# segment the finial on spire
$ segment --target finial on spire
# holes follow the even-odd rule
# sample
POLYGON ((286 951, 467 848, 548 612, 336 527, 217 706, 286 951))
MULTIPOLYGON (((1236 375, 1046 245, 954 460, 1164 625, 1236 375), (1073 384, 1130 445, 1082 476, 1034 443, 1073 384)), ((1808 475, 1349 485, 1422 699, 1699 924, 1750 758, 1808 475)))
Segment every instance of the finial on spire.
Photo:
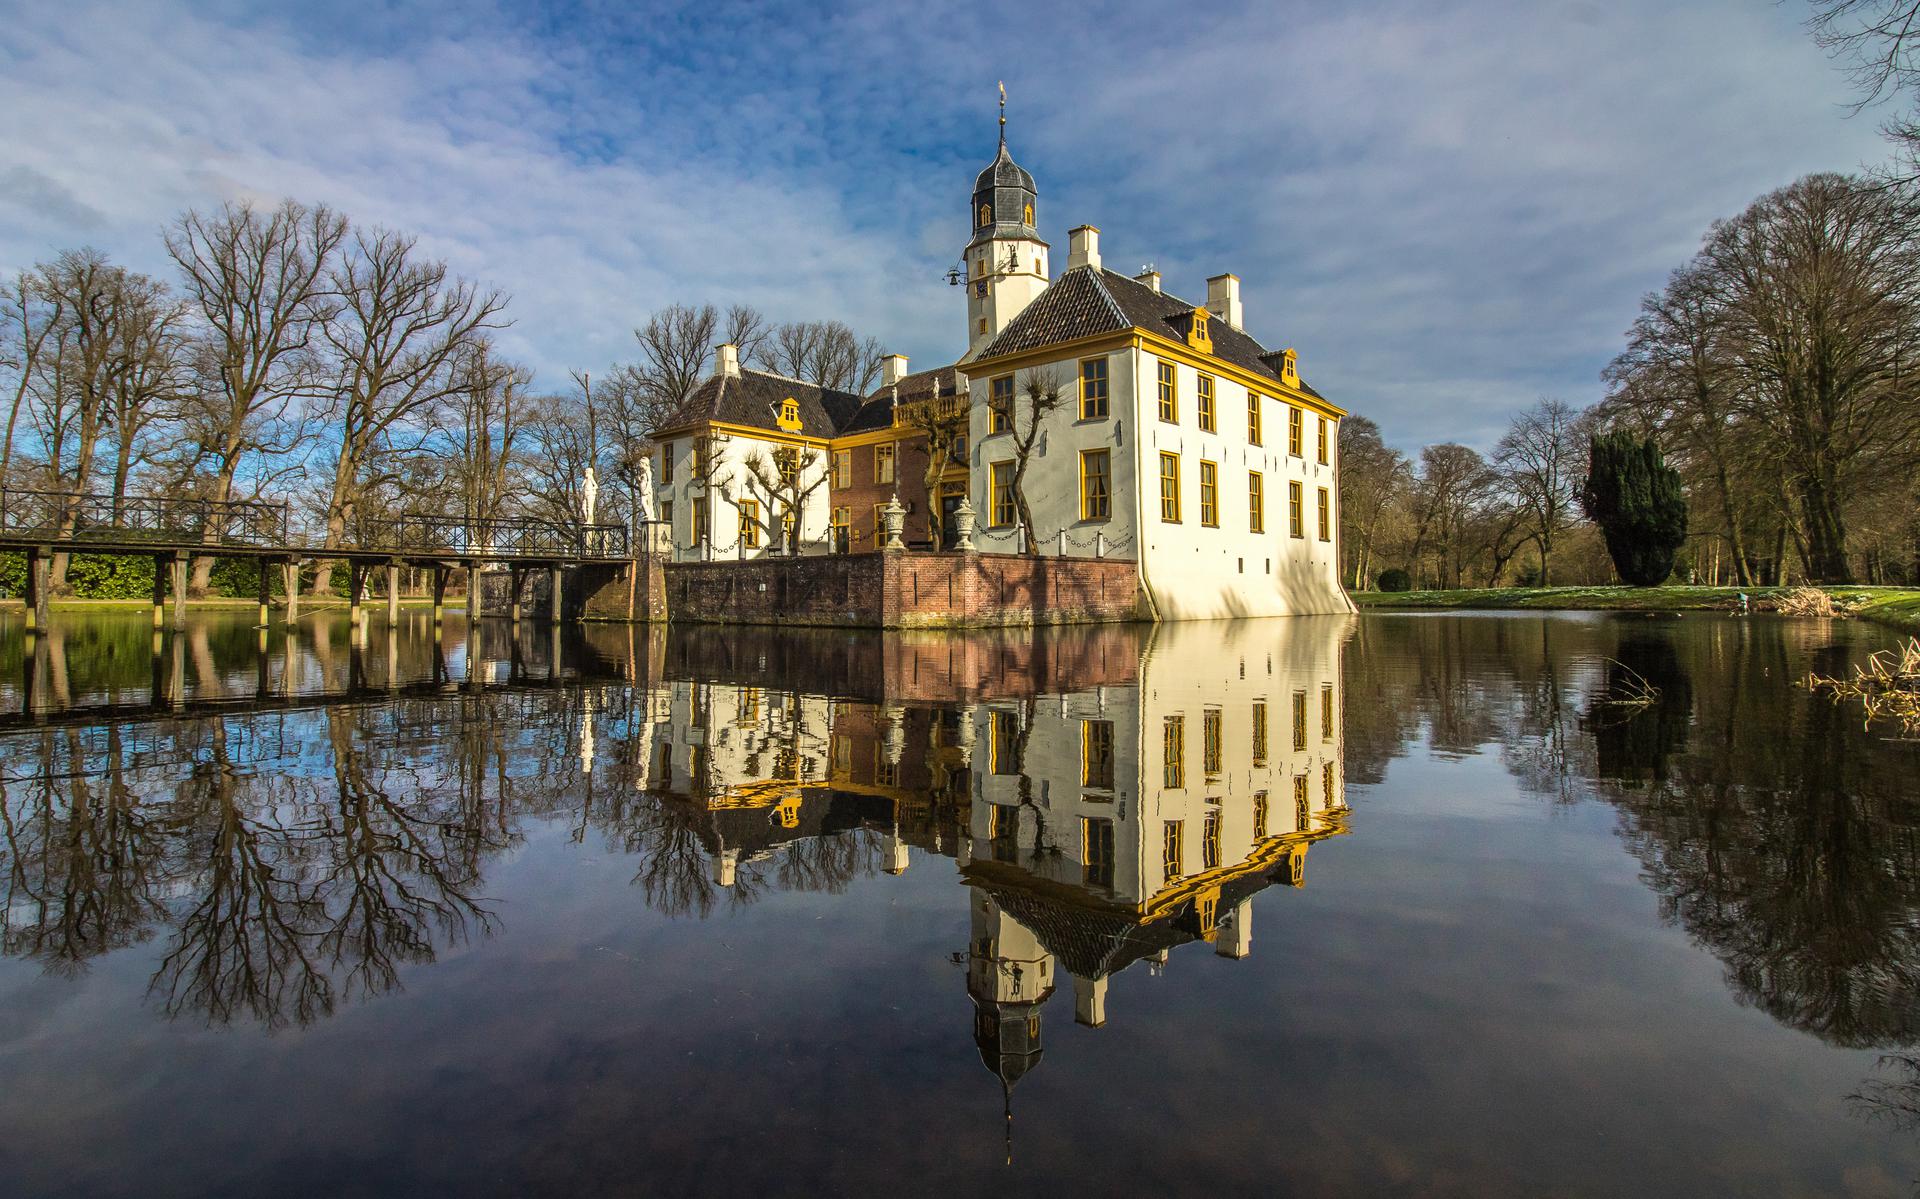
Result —
POLYGON ((1000 143, 1004 147, 1005 137, 1006 116, 1005 112, 1006 104, 1006 90, 1003 81, 999 81, 999 119, 1000 143))

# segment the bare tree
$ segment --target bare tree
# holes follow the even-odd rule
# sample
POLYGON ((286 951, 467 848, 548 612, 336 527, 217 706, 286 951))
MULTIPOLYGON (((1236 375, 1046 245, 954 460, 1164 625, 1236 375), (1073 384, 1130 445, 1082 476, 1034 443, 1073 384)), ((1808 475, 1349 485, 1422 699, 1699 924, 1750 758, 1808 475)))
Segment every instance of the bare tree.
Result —
POLYGON ((417 256, 413 237, 389 231, 358 232, 330 274, 330 287, 340 298, 340 308, 324 328, 332 375, 329 420, 335 451, 326 516, 327 545, 342 546, 356 519, 361 495, 398 475, 392 464, 418 449, 438 408, 464 394, 467 382, 459 368, 488 331, 504 326, 504 297, 453 276, 443 262, 417 256))
POLYGON ((1372 573, 1372 566, 1389 522, 1402 510, 1412 473, 1404 455, 1383 443, 1378 425, 1369 418, 1349 415, 1339 423, 1339 468, 1341 540, 1353 589, 1363 589, 1372 573))
POLYGON ((1417 571, 1427 548, 1438 550, 1440 583, 1458 587, 1462 581, 1468 524, 1492 481, 1483 457, 1471 448, 1449 442, 1423 448, 1411 496, 1414 531, 1411 560, 1417 571))
POLYGON ((1587 426, 1569 405, 1557 399, 1543 398, 1532 408, 1518 415, 1497 446, 1492 463, 1525 519, 1527 534, 1539 550, 1541 586, 1551 586, 1551 554, 1557 534, 1571 523, 1575 510, 1575 491, 1584 466, 1587 426))
POLYGON ((784 446, 769 452, 759 452, 746 462, 748 477, 743 481, 747 489, 758 493, 762 524, 769 535, 767 544, 774 544, 773 536, 781 530, 780 543, 786 553, 797 555, 802 532, 800 517, 806 498, 826 483, 826 473, 816 469, 822 460, 816 450, 784 446))
MULTIPOLYGON (((1920 83, 1920 0, 1813 0, 1810 21, 1817 43, 1846 63, 1860 95, 1853 108, 1855 113, 1880 103, 1914 95, 1920 83)), ((1920 119, 1910 110, 1894 114, 1883 123, 1882 130, 1896 147, 1897 163, 1885 172, 1890 182, 1908 184, 1920 179, 1920 119)))
POLYGON ((770 371, 831 389, 866 394, 878 383, 884 351, 873 337, 861 339, 851 328, 838 321, 787 323, 774 328, 758 349, 756 358, 770 371))
MULTIPOLYGON (((165 235, 166 248, 181 272, 184 289, 200 324, 200 385, 184 414, 195 460, 182 464, 191 471, 211 466, 206 495, 217 502, 233 498, 236 477, 249 461, 294 450, 306 433, 299 406, 319 394, 320 376, 316 332, 337 309, 333 272, 347 233, 347 220, 323 205, 310 207, 288 200, 267 212, 242 201, 209 215, 187 210, 165 235)), ((192 587, 205 590, 214 560, 204 556, 194 562, 192 587)))
POLYGON ((42 367, 42 353, 49 338, 61 324, 63 312, 57 299, 49 293, 38 271, 18 271, 6 297, 5 326, 0 332, 0 365, 14 374, 4 438, 0 443, 0 486, 9 485, 12 478, 12 465, 19 414, 42 367))
POLYGON ((532 372, 527 368, 496 357, 488 341, 477 337, 452 366, 458 385, 449 405, 457 410, 446 417, 454 445, 453 469, 441 474, 442 501, 453 497, 443 495, 448 474, 459 484, 460 517, 469 523, 492 521, 503 516, 519 490, 513 468, 519 460, 515 449, 526 433, 532 372))
POLYGON ((925 399, 910 401, 899 406, 899 424, 922 437, 926 453, 924 485, 928 500, 929 535, 935 547, 943 546, 944 532, 938 489, 939 479, 953 463, 957 449, 964 446, 970 423, 969 407, 964 395, 939 396, 937 381, 934 394, 925 399))
POLYGON ((1020 521, 1025 534, 1024 553, 1037 554, 1038 535, 1024 486, 1031 459, 1041 436, 1046 417, 1066 403, 1058 374, 1049 367, 1028 374, 1011 405, 1014 410, 1007 414, 1014 455, 1013 490, 1020 521), (1022 394, 1026 400, 1024 414, 1019 399, 1022 394))

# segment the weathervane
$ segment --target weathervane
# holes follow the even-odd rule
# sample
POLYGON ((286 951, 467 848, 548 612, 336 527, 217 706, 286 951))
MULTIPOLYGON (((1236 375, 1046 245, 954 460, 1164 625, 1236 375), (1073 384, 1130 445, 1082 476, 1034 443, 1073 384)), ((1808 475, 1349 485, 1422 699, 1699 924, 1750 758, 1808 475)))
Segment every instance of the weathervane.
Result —
POLYGON ((1006 90, 1003 81, 999 81, 999 119, 1000 143, 1004 148, 1006 119, 1005 111, 1006 107, 1006 90))

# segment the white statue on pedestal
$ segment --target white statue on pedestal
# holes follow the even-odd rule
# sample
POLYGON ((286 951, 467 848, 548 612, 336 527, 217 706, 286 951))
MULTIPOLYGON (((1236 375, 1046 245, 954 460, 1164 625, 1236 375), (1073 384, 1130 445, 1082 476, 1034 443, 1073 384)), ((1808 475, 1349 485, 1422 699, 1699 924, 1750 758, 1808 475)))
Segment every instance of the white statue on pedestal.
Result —
POLYGON ((640 458, 638 465, 638 473, 637 499, 640 521, 650 521, 654 520, 653 493, 653 472, 651 454, 640 458))
POLYGON ((595 520, 599 487, 597 481, 597 475, 593 466, 586 467, 582 488, 582 504, 583 524, 592 525, 595 520))

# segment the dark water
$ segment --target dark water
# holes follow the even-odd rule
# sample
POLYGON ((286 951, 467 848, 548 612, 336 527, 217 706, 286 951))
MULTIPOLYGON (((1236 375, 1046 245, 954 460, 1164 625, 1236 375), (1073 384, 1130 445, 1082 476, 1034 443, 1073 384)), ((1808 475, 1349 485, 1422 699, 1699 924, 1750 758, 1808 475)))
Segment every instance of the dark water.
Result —
MULTIPOLYGON (((835 635, 482 626, 475 670, 458 621, 438 646, 421 616, 359 639, 330 617, 260 636, 246 621, 206 619, 154 649, 143 619, 67 616, 35 650, 36 722, 1 727, 0 1191, 10 1195, 790 1193, 1908 1194, 1920 1170, 1920 749, 1794 686, 1892 641, 1873 627, 1771 619, 1414 615, 975 637, 835 635)), ((22 710, 18 624, 0 638, 1 712, 22 710)))

